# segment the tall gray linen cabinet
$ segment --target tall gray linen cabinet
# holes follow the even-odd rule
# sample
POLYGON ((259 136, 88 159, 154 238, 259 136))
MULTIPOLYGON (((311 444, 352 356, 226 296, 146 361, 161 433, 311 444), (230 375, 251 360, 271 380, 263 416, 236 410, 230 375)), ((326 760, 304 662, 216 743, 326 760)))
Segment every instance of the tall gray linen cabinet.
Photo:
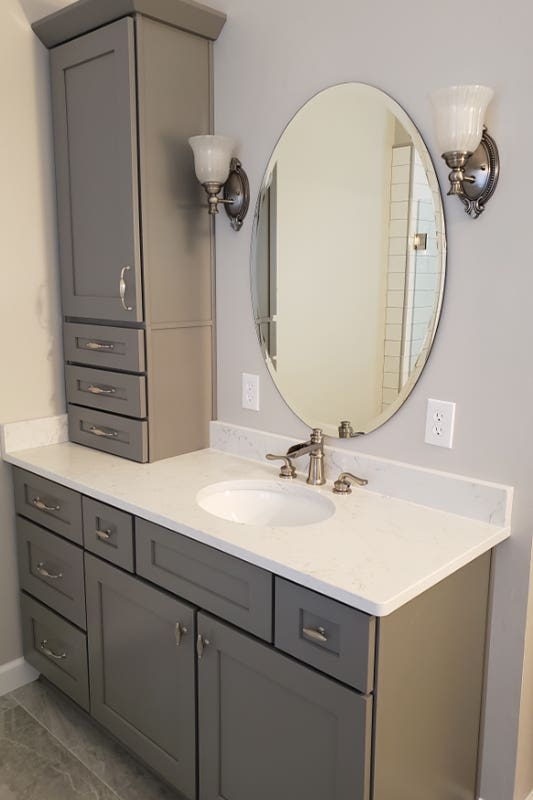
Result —
POLYGON ((66 380, 70 440, 137 461, 154 461, 207 446, 214 404, 214 256, 213 227, 205 208, 205 196, 195 177, 188 136, 213 131, 213 78, 212 43, 223 27, 225 15, 204 6, 182 0, 82 0, 34 24, 34 31, 50 50, 66 380))

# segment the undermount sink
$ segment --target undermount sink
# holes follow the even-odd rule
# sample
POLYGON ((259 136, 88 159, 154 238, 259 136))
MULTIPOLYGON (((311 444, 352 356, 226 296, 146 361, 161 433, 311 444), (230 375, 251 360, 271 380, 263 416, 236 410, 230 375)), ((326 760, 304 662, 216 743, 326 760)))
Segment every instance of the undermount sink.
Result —
POLYGON ((336 508, 332 501, 315 490, 297 485, 265 480, 241 480, 216 483, 204 488, 197 495, 196 499, 199 506, 211 514, 223 519, 248 525, 276 527, 293 526, 301 526, 323 521, 332 516, 336 508))

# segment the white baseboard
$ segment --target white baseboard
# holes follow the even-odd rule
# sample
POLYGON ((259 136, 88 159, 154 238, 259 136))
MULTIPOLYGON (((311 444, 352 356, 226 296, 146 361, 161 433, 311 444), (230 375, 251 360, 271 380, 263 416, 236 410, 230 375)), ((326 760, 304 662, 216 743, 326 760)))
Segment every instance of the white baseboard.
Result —
POLYGON ((6 664, 0 666, 0 697, 37 679, 39 672, 26 662, 24 658, 20 658, 6 664))
MULTIPOLYGON (((528 796, 523 800, 533 800, 533 790, 532 792, 528 794, 528 796)), ((482 800, 481 796, 479 799, 480 800, 482 800)))

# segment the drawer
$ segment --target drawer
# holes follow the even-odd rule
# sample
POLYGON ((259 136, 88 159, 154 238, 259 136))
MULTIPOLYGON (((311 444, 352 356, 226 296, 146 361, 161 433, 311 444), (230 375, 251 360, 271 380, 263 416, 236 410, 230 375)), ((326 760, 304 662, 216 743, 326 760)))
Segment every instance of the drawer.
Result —
POLYGON ((280 578, 275 578, 275 646, 327 674, 365 693, 372 691, 374 676, 375 618, 329 598, 280 578))
POLYGON ((87 644, 86 635, 71 624, 26 594, 21 593, 21 607, 24 655, 28 662, 49 680, 85 709, 89 711, 89 698, 87 644))
POLYGON ((45 527, 77 543, 82 544, 81 496, 76 492, 63 486, 18 468, 14 468, 14 477, 15 503, 17 513, 27 517, 45 527))
POLYGON ((216 615, 268 641, 272 642, 272 574, 266 571, 174 532, 137 517, 135 524, 136 532, 136 555, 137 573, 158 585, 216 615))
POLYGON ((136 329, 78 323, 64 323, 64 353, 66 361, 111 369, 122 370, 132 372, 145 372, 144 331, 136 329))
POLYGON ((65 369, 67 398, 68 402, 110 412, 140 418, 147 417, 146 388, 146 380, 144 376, 100 370, 82 366, 66 365, 65 369))
POLYGON ((99 411, 88 409, 73 405, 68 405, 69 437, 71 441, 139 462, 146 462, 148 458, 148 437, 147 422, 135 420, 99 411))
POLYGON ((133 519, 131 515, 90 498, 84 497, 82 503, 84 544, 86 549, 106 560, 130 572, 134 572, 133 519))
POLYGON ((83 554, 83 550, 21 517, 17 517, 17 529, 18 563, 21 588, 28 592, 80 627, 85 629, 86 623, 83 554))

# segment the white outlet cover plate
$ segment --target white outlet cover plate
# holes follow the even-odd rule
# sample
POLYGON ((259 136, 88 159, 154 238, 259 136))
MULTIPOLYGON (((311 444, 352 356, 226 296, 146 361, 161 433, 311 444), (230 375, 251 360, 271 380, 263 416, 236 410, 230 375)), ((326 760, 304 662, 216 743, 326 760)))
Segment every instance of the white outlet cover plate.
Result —
POLYGON ((426 419, 425 438, 425 442, 432 445, 448 448, 452 448, 454 432, 456 404, 452 402, 428 399, 426 419))
POLYGON ((242 407, 248 410, 259 411, 259 376, 242 372, 242 407))

